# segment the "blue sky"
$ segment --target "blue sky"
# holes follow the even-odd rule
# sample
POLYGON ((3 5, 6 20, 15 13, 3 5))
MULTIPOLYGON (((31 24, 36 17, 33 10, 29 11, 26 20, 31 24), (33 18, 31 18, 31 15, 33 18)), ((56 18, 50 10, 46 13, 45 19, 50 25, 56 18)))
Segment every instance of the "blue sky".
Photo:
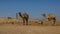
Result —
POLYGON ((32 18, 36 19, 34 18, 39 19, 43 19, 43 16, 40 14, 44 13, 49 14, 49 13, 53 13, 56 17, 58 19, 60 19, 60 0, 0 0, 0 17, 9 17, 7 16, 11 17, 15 17, 15 15, 18 9, 18 12, 23 12, 21 13, 26 12, 29 14, 30 18, 32 18))

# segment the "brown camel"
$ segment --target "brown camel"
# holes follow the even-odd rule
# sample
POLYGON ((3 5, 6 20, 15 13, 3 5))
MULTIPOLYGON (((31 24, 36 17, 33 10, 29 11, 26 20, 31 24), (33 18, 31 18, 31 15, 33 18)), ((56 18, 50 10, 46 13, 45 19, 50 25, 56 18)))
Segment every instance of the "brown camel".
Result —
POLYGON ((28 21, 29 15, 26 13, 21 14, 21 12, 19 12, 19 16, 23 19, 23 25, 26 25, 24 24, 28 25, 28 21))
POLYGON ((52 14, 48 14, 47 17, 45 13, 41 15, 43 15, 43 18, 44 16, 47 20, 48 18, 48 21, 52 21, 53 24, 51 25, 54 25, 56 21, 56 17, 52 14))

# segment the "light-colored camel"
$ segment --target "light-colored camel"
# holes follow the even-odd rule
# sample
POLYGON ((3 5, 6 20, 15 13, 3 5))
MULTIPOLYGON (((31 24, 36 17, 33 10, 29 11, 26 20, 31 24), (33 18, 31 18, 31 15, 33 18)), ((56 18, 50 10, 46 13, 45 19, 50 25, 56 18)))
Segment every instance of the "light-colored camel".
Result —
POLYGON ((52 14, 48 14, 47 17, 45 13, 41 15, 47 19, 49 20, 47 21, 52 21, 53 24, 51 25, 54 25, 56 21, 56 17, 52 14))
POLYGON ((21 14, 21 12, 19 12, 19 16, 23 19, 23 25, 25 25, 25 22, 27 26, 28 24, 29 15, 26 13, 21 14))

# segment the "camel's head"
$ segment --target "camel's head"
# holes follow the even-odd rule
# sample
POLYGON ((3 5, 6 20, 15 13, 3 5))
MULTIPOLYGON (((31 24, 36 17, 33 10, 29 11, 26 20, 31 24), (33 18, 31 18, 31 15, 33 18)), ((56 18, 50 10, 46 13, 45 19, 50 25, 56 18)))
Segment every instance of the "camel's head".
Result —
POLYGON ((41 15, 45 17, 47 15, 44 13, 41 15))
POLYGON ((18 12, 19 16, 23 17, 22 16, 20 11, 19 14, 18 12))
POLYGON ((18 13, 21 14, 21 12, 18 13))

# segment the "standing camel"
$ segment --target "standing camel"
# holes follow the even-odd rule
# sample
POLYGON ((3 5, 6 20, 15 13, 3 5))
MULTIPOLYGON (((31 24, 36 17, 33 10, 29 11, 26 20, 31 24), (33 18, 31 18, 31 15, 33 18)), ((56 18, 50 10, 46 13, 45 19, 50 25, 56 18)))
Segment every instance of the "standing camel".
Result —
POLYGON ((47 17, 45 13, 41 15, 47 19, 49 20, 47 21, 52 21, 53 24, 51 25, 54 25, 56 21, 56 17, 52 14, 48 14, 47 17))
POLYGON ((28 21, 29 15, 26 13, 21 14, 21 12, 18 13, 19 15, 23 20, 23 25, 26 25, 24 24, 28 25, 28 21))

